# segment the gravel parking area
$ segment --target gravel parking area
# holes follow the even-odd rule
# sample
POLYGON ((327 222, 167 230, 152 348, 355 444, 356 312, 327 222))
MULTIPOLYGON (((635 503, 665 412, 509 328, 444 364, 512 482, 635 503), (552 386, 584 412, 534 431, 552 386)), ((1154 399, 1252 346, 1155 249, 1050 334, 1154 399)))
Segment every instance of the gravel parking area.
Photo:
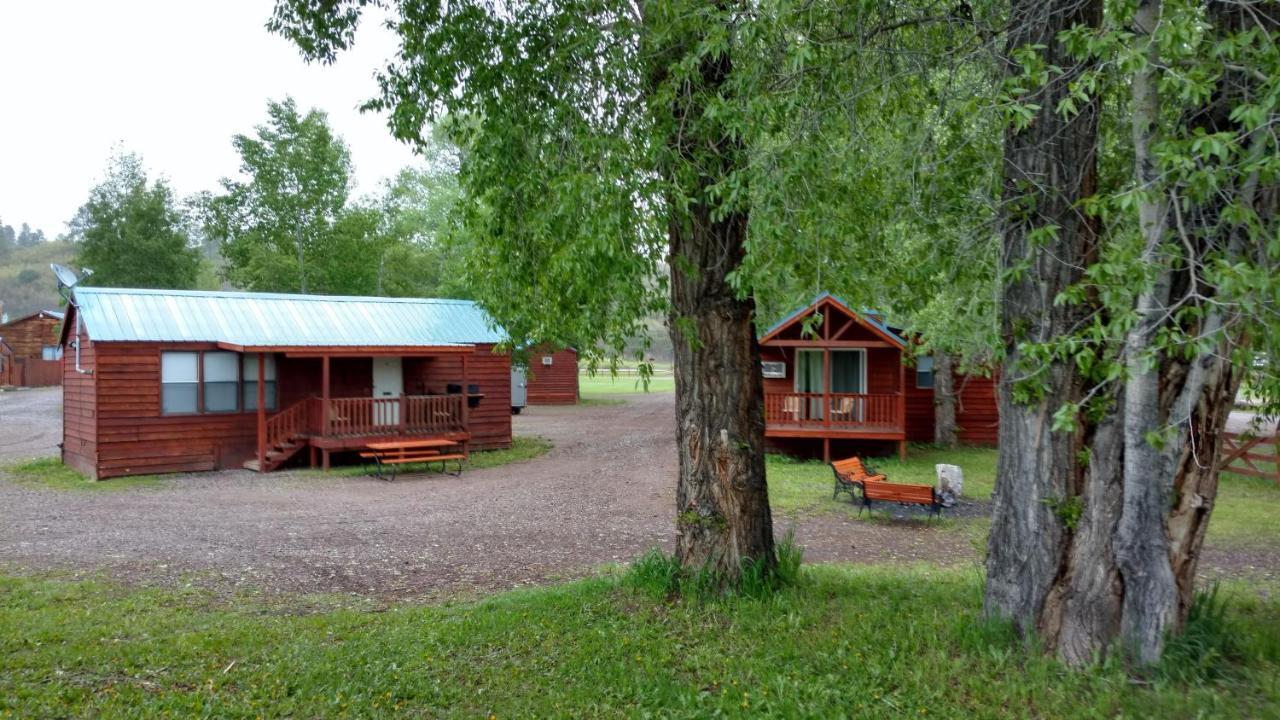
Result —
MULTIPOLYGON (((131 582, 193 582, 214 588, 352 592, 376 596, 428 596, 468 589, 498 589, 580 575, 605 563, 627 561, 653 545, 672 545, 675 465, 672 394, 632 395, 621 405, 530 408, 514 419, 516 434, 544 436, 555 448, 537 460, 453 476, 417 476, 386 483, 367 478, 329 478, 286 472, 264 475, 241 471, 168 476, 162 486, 106 492, 58 492, 9 482, 0 472, 0 563, 19 569, 100 572, 131 582)), ((796 533, 811 560, 972 560, 975 550, 959 534, 921 528, 914 521, 892 525, 823 517, 801 521, 796 533)), ((57 391, 40 390, 0 396, 0 416, 4 421, 1 461, 56 454, 60 406, 57 391), (22 430, 8 421, 21 416, 22 430)), ((778 519, 780 533, 791 522, 778 519)))
MULTIPOLYGON (((0 470, 0 565, 14 570, 104 574, 127 582, 172 584, 187 581, 219 591, 349 592, 378 598, 431 597, 514 587, 582 575, 603 564, 630 560, 651 546, 672 546, 675 464, 672 394, 629 395, 624 404, 529 408, 514 419, 516 434, 544 436, 555 448, 536 460, 452 476, 409 476, 389 484, 365 477, 341 478, 286 472, 263 475, 242 471, 166 476, 161 485, 100 492, 55 491, 12 482, 0 470)), ((975 563, 982 553, 969 532, 953 524, 929 525, 917 520, 868 522, 828 515, 775 519, 779 535, 793 525, 810 561, 975 563)), ((54 455, 60 436, 60 392, 56 389, 0 393, 0 467, 16 459, 54 455)), ((1253 558, 1268 569, 1280 566, 1280 557, 1253 558)))

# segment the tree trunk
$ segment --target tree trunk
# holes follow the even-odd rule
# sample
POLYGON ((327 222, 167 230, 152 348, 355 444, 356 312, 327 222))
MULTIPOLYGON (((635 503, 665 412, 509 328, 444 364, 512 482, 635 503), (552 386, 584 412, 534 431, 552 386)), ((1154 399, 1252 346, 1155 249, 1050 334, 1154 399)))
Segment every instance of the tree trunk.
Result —
MULTIPOLYGON (((672 306, 670 324, 674 350, 678 463, 676 556, 684 568, 713 572, 726 587, 735 584, 748 563, 770 574, 776 564, 764 464, 763 388, 752 298, 740 299, 727 280, 744 259, 748 216, 745 208, 714 205, 711 187, 726 180, 745 165, 745 150, 720 122, 705 115, 708 99, 724 94, 732 67, 728 50, 702 56, 693 77, 683 80, 672 106, 672 132, 667 143, 671 159, 664 167, 664 179, 689 199, 686 204, 671 196, 668 203, 672 306)), ((684 44, 666 58, 696 51, 704 37, 684 37, 684 44)))
MULTIPOLYGON (((1180 189, 1164 187, 1149 150, 1159 139, 1158 57, 1154 46, 1148 48, 1148 67, 1136 73, 1131 83, 1136 184, 1152 190, 1139 203, 1139 224, 1144 243, 1141 258, 1149 283, 1136 297, 1136 319, 1124 342, 1125 377, 1113 386, 1104 418, 1084 419, 1072 435, 1048 433, 1052 405, 1006 406, 1008 386, 1001 380, 1002 424, 996 512, 990 548, 987 612, 1014 620, 1023 631, 1033 631, 1066 662, 1080 664, 1102 657, 1119 644, 1141 665, 1159 661, 1168 637, 1181 631, 1193 598, 1195 569, 1217 490, 1217 466, 1225 422, 1243 374, 1230 360, 1241 339, 1236 321, 1223 315, 1232 303, 1206 305, 1202 313, 1179 320, 1168 312, 1175 299, 1186 297, 1195 281, 1198 295, 1213 295, 1213 289, 1195 276, 1206 253, 1216 252, 1233 261, 1251 262, 1243 228, 1223 227, 1221 209, 1230 201, 1251 207, 1269 221, 1275 214, 1274 188, 1259 194, 1255 176, 1236 187, 1222 187, 1213 207, 1186 207, 1189 228, 1179 225, 1180 242, 1172 243, 1170 194, 1180 189), (1064 444, 1071 451, 1061 457, 1077 465, 1060 487, 1021 473, 1034 466, 1028 459, 1062 453, 1064 444), (1192 324, 1179 329, 1188 336, 1212 339, 1212 347, 1193 354, 1159 351, 1159 332, 1176 321, 1192 324), (1026 528, 1034 526, 1049 538, 1023 553, 1009 544, 1028 539, 1026 528), (1040 442, 1030 447, 1006 446, 1005 424, 1015 442, 1040 442), (1030 503, 1045 497, 1053 513, 1042 512, 1030 503), (1047 567, 1055 554, 1063 560, 1051 577, 1047 567), (1027 573, 1021 586, 1015 577, 1019 568, 1027 573), (1063 495, 1036 495, 1061 489, 1063 495)), ((1209 132, 1237 132, 1229 120, 1233 100, 1230 93, 1220 89, 1209 107, 1194 111, 1186 121, 1209 132)), ((1141 0, 1133 23, 1140 45, 1161 20, 1159 0, 1141 0)), ((1242 11, 1228 2, 1209 5, 1214 27, 1224 32, 1241 24, 1217 15, 1242 11)), ((1026 306, 1005 306, 1005 325, 1026 313, 1026 306)), ((1052 298, 1062 287, 1040 276, 1045 298, 1052 298)), ((1067 252, 1061 231, 1050 244, 1056 254, 1067 252)), ((1088 263, 1086 257, 1059 254, 1072 265, 1088 263)), ((1227 78, 1219 88, 1240 87, 1241 77, 1227 78)), ((1049 385, 1062 391, 1062 399, 1070 400, 1069 385, 1049 385)), ((1006 167, 1021 167, 1014 154, 1006 167)))
POLYGON ((1001 331, 1006 357, 998 394, 1000 416, 999 451, 984 605, 987 615, 1010 620, 1023 633, 1054 631, 1041 621, 1046 601, 1065 568, 1071 509, 1084 484, 1079 452, 1086 440, 1084 432, 1052 432, 1054 411, 1081 398, 1083 382, 1072 362, 1044 362, 1024 356, 1023 343, 1042 343, 1071 332, 1085 311, 1078 305, 1054 303, 1059 293, 1080 280, 1094 250, 1096 234, 1092 221, 1078 210, 1078 201, 1096 192, 1097 101, 1082 106, 1076 115, 1064 118, 1056 108, 1084 66, 1066 53, 1058 39, 1059 32, 1080 24, 1098 27, 1103 3, 1097 0, 1014 0, 1006 56, 1006 75, 1017 76, 1022 72, 1011 56, 1025 45, 1039 44, 1044 62, 1067 69, 1022 100, 1041 106, 1028 126, 1006 130, 1001 229, 1003 237, 1001 331), (1028 399, 1018 397, 1020 380, 1033 387, 1028 399))
POLYGON ((935 349, 933 356, 935 427, 934 444, 948 448, 954 448, 957 444, 956 411, 956 396, 953 363, 953 359, 950 353, 935 349))

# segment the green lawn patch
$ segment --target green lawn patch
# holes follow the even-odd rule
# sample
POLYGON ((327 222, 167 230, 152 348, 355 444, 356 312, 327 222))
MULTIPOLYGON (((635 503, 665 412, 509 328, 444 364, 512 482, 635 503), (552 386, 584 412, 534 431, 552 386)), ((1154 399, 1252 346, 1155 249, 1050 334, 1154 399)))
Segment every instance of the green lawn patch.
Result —
MULTIPOLYGON (((462 465, 464 470, 480 470, 534 459, 543 455, 553 447, 549 440, 539 437, 524 437, 518 436, 513 438, 511 448, 473 452, 462 465)), ((312 475, 348 477, 369 475, 372 466, 365 464, 333 467, 330 471, 316 470, 304 470, 304 474, 312 475)), ((439 472, 440 463, 408 463, 396 467, 396 473, 400 475, 439 472)), ((450 461, 449 467, 456 466, 450 461)))
POLYGON ((153 475, 123 477, 100 481, 90 479, 65 464, 58 457, 46 457, 21 462, 3 468, 12 478, 21 483, 62 491, 82 491, 95 492, 114 491, 142 487, 157 487, 163 484, 163 479, 153 475))
MULTIPOLYGON (((910 446, 905 462, 892 458, 865 458, 866 463, 877 471, 886 474, 891 482, 936 485, 935 463, 948 463, 960 466, 964 473, 964 494, 967 499, 989 500, 994 487, 996 450, 990 448, 964 447, 948 450, 925 446, 910 446)), ((847 495, 841 495, 839 500, 832 500, 833 475, 830 466, 818 460, 798 460, 780 455, 768 455, 766 467, 771 507, 784 511, 807 511, 856 512, 847 495)))
POLYGON ((663 392, 670 392, 674 390, 674 376, 658 376, 650 378, 647 391, 637 375, 627 375, 611 376, 606 370, 594 376, 580 375, 579 380, 579 387, 581 396, 629 394, 648 392, 656 393, 663 392))
POLYGON ((1135 685, 1116 664, 1076 673, 1014 644, 1007 628, 981 621, 981 578, 970 570, 818 566, 804 568, 798 583, 769 597, 705 603, 657 600, 608 576, 448 606, 405 606, 378 613, 342 610, 295 614, 173 590, 124 590, 107 584, 0 577, 0 717, 491 717, 932 717, 949 718, 1274 717, 1280 706, 1280 605, 1243 592, 1229 592, 1227 619, 1240 641, 1236 658, 1210 679, 1187 683, 1156 674, 1149 684, 1135 685))
POLYGON ((1207 538, 1209 542, 1225 541, 1235 544, 1254 544, 1274 547, 1280 544, 1280 522, 1277 518, 1280 513, 1280 485, 1271 479, 1248 477, 1226 472, 1220 474, 1216 505, 1210 518, 1207 538))

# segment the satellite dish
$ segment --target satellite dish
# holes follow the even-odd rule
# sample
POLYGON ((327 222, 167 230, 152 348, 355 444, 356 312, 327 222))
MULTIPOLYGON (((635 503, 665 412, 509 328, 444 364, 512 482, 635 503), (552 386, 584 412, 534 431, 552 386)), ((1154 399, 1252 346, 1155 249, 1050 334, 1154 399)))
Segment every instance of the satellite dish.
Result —
POLYGON ((55 263, 51 263, 50 267, 56 278, 61 288, 73 288, 81 279, 79 275, 69 268, 63 265, 55 263))

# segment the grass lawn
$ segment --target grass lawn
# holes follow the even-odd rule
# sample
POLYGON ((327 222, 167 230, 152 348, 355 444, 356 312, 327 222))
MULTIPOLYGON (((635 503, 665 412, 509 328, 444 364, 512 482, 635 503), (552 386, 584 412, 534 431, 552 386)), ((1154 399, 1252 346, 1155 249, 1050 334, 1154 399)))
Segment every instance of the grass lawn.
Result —
MULTIPOLYGON (((1280 546, 1280 523, 1275 519, 1280 512, 1280 485, 1269 479, 1246 477, 1224 472, 1220 478, 1219 494, 1210 523, 1207 540, 1211 544, 1280 546)), ((935 463, 958 464, 964 470, 965 496, 970 499, 989 500, 994 488, 997 455, 995 449, 970 447, 947 450, 926 446, 911 446, 904 462, 895 458, 869 458, 868 464, 887 475, 891 481, 933 485, 936 481, 935 463)), ((771 507, 780 512, 831 512, 856 514, 857 510, 843 494, 839 500, 831 500, 832 474, 829 466, 815 460, 798 461, 778 454, 767 457, 767 474, 771 507)), ((966 521, 973 524, 986 523, 985 519, 966 521)))
MULTIPOLYGON (((638 377, 633 375, 624 375, 612 376, 607 371, 603 371, 594 376, 580 375, 579 382, 580 394, 585 398, 595 395, 608 395, 641 393, 646 391, 638 377)), ((669 392, 674 390, 674 378, 670 376, 657 376, 650 379, 648 392, 669 392)))
MULTIPOLYGON (((910 446, 905 461, 893 458, 866 458, 867 465, 887 475, 890 481, 934 485, 936 481, 935 463, 948 463, 960 466, 964 473, 964 493, 967 498, 989 500, 994 487, 996 451, 990 448, 962 447, 951 451, 925 446, 910 446)), ((831 497, 833 478, 830 466, 818 460, 797 460, 781 455, 768 455, 767 460, 767 476, 771 506, 782 511, 804 511, 857 512, 845 494, 836 502, 831 497)))
MULTIPOLYGON (((128 476, 99 481, 90 480, 73 469, 64 465, 58 458, 41 458, 2 468, 19 482, 65 491, 107 492, 140 487, 162 487, 167 482, 163 476, 128 476)), ((515 437, 510 449, 473 452, 463 466, 463 470, 479 470, 533 459, 541 456, 551 449, 551 442, 539 437, 515 437)), ((303 475, 353 477, 369 474, 369 467, 360 465, 338 466, 327 472, 320 470, 302 470, 303 475)), ((431 465, 412 463, 399 466, 397 474, 437 472, 440 464, 431 465)))
MULTIPOLYGON (((551 449, 552 443, 540 437, 525 437, 518 436, 513 437, 512 448, 473 452, 462 465, 464 471, 485 469, 534 459, 543 455, 551 449)), ((301 472, 306 475, 351 477, 367 475, 371 472, 369 465, 347 465, 334 467, 328 471, 307 469, 301 472)), ((440 464, 408 463, 397 467, 396 471, 398 475, 439 472, 440 464)), ((448 466, 454 468, 452 461, 448 466)))
POLYGON ((1093 718, 1130 717, 1275 717, 1280 711, 1280 605, 1233 591, 1227 616, 1238 645, 1217 675, 1186 681, 1164 671, 1136 685, 1115 665, 1074 673, 1033 652, 1016 649, 1006 629, 980 621, 981 579, 972 571, 907 568, 814 566, 803 569, 799 584, 766 599, 733 599, 708 604, 656 599, 613 576, 499 595, 479 602, 430 607, 404 606, 377 613, 338 609, 308 614, 242 600, 218 600, 192 591, 128 590, 101 583, 0 577, 0 717, 498 717, 996 717, 1093 718))
POLYGON ((47 457, 22 462, 1 468, 15 480, 23 484, 37 485, 51 489, 63 491, 109 492, 141 487, 158 487, 164 485, 164 479, 154 475, 147 475, 123 477, 100 482, 91 480, 77 471, 65 465, 56 457, 47 457))

